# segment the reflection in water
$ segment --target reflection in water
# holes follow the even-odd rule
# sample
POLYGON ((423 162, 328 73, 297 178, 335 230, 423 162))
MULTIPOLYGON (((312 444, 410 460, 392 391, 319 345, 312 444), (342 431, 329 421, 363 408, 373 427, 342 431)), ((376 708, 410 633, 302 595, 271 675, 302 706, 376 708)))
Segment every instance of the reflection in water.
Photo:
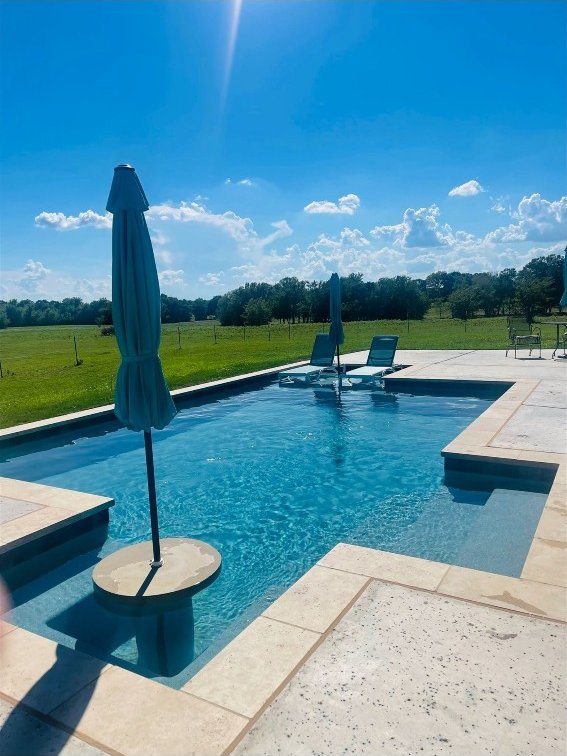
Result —
POLYGON ((398 398, 396 394, 387 392, 383 390, 373 390, 370 394, 373 405, 377 408, 385 408, 398 409, 398 398))
POLYGON ((334 386, 326 386, 313 388, 315 403, 323 407, 328 408, 328 415, 331 421, 329 440, 329 450, 336 467, 340 467, 344 465, 347 459, 347 453, 349 437, 349 430, 347 421, 348 417, 347 407, 342 397, 342 393, 334 386))
POLYGON ((180 673, 195 657, 195 634, 192 602, 190 598, 166 609, 143 609, 135 607, 130 608, 116 602, 101 601, 98 596, 91 593, 49 620, 47 624, 53 629, 76 639, 76 650, 113 661, 114 652, 133 638, 138 657, 129 659, 131 664, 140 667, 155 675, 170 677, 180 673))
MULTIPOLYGON (((356 432, 351 423, 349 398, 335 386, 318 386, 312 387, 315 404, 328 409, 328 415, 331 419, 330 428, 330 441, 329 446, 331 455, 337 467, 345 464, 347 460, 347 453, 350 441, 356 439, 356 432)), ((396 394, 388 392, 382 388, 367 391, 370 406, 379 410, 396 411, 398 407, 398 398, 396 394)))

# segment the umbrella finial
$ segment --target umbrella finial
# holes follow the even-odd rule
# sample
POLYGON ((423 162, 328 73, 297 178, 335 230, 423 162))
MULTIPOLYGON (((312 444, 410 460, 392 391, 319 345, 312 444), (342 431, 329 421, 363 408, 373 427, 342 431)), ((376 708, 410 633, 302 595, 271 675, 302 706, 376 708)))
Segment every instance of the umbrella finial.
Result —
POLYGON ((134 168, 128 164, 119 164, 114 169, 114 174, 106 209, 113 214, 119 211, 128 210, 140 212, 146 212, 149 208, 149 204, 134 168))

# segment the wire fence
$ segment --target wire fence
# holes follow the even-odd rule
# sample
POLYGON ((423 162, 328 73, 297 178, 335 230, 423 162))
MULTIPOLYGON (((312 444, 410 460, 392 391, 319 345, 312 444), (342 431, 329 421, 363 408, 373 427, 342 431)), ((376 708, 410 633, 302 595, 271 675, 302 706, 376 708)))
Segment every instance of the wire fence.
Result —
MULTIPOLYGON (((328 331, 329 323, 273 323, 261 326, 221 326, 214 321, 163 324, 160 352, 164 365, 172 364, 182 356, 197 355, 203 360, 210 359, 219 364, 224 356, 238 356, 244 363, 249 356, 261 354, 276 361, 280 355, 283 362, 309 355, 315 334, 328 331)), ((103 366, 114 370, 121 361, 115 337, 112 333, 105 335, 97 326, 49 326, 45 327, 11 328, 0 332, 0 387, 6 378, 17 376, 45 376, 64 370, 103 366)), ((372 336, 379 333, 400 335, 399 348, 423 349, 506 348, 506 321, 504 317, 474 319, 465 321, 449 318, 429 318, 421 320, 355 321, 345 323, 345 353, 367 349, 372 336)), ((550 347, 555 335, 554 329, 546 329, 550 347)))

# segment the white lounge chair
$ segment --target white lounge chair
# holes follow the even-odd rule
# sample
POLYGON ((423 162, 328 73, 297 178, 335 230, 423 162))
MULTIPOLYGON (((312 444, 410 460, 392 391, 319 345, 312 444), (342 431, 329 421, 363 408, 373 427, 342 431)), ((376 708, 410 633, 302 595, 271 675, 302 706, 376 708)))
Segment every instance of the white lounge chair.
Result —
POLYGON ((331 342, 328 334, 317 334, 315 340, 309 364, 307 365, 282 371, 279 374, 279 380, 283 383, 301 382, 310 383, 317 380, 322 370, 326 368, 332 368, 335 352, 334 346, 331 342))
POLYGON ((367 365, 347 371, 346 378, 351 381, 372 382, 395 370, 394 360, 399 336, 386 335, 373 337, 366 364, 367 365))

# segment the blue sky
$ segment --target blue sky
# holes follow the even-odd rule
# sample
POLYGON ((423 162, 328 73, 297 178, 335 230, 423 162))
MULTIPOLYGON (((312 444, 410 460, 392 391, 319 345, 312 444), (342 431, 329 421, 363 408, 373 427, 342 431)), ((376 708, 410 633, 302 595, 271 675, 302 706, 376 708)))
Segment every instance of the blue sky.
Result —
POLYGON ((228 0, 224 2, 3 2, 1 6, 1 173, 2 297, 57 298, 76 295, 87 300, 110 294, 111 240, 105 206, 114 165, 127 161, 136 167, 152 207, 148 214, 163 292, 182 297, 213 296, 250 280, 274 281, 288 274, 310 279, 361 271, 367 280, 401 273, 420 277, 438 269, 479 270, 521 266, 534 255, 562 251, 567 239, 566 152, 566 2, 408 2, 228 0))

